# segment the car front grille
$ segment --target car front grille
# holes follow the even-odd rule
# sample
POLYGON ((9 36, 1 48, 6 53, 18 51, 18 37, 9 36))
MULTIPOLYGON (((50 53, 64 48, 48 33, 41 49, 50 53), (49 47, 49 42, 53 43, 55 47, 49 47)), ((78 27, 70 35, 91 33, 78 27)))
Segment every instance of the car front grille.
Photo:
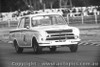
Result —
POLYGON ((47 40, 60 40, 71 39, 75 39, 73 32, 72 34, 72 29, 67 29, 69 30, 59 30, 53 31, 55 30, 51 31, 46 31, 50 36, 45 39, 47 40))

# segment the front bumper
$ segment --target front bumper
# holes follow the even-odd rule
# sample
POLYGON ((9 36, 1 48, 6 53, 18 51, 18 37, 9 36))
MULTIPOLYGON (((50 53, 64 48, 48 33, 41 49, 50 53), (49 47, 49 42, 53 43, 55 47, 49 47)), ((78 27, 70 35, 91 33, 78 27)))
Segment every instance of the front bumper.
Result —
POLYGON ((51 41, 47 41, 41 42, 40 41, 39 46, 65 46, 74 44, 78 44, 80 41, 80 39, 75 39, 71 40, 61 40, 51 41))

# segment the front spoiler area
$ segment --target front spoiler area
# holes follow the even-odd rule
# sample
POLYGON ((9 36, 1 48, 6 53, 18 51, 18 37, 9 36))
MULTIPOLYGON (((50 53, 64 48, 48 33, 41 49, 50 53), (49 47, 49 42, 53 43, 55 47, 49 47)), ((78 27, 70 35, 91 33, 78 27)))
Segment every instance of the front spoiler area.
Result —
POLYGON ((65 46, 74 44, 78 44, 80 41, 80 39, 75 39, 77 40, 73 39, 75 40, 63 40, 51 41, 40 42, 39 45, 40 46, 65 46))

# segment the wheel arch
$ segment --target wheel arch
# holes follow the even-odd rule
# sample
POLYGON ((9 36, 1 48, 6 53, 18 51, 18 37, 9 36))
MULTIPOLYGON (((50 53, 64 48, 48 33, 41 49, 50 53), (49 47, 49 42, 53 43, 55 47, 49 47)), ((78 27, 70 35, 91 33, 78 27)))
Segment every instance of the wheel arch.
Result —
POLYGON ((17 39, 14 39, 13 42, 13 47, 15 42, 18 44, 19 47, 19 44, 17 39))
POLYGON ((34 35, 31 40, 31 44, 33 48, 33 40, 36 40, 37 42, 37 39, 34 35))

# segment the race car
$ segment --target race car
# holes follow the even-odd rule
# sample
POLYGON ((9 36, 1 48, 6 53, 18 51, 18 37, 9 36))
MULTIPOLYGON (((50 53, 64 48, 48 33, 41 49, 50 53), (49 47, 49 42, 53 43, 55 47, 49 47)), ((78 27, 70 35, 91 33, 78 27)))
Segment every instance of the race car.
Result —
POLYGON ((28 15, 21 17, 18 25, 16 29, 11 30, 9 33, 10 33, 9 38, 10 43, 14 46, 17 53, 22 53, 24 48, 33 48, 35 54, 36 53, 41 53, 42 49, 45 48, 49 48, 51 52, 55 52, 58 47, 69 47, 71 51, 72 52, 76 52, 78 48, 78 43, 79 43, 81 39, 80 38, 80 32, 78 28, 69 26, 68 25, 64 18, 64 17, 57 13, 43 13, 41 14, 34 14, 28 15))

